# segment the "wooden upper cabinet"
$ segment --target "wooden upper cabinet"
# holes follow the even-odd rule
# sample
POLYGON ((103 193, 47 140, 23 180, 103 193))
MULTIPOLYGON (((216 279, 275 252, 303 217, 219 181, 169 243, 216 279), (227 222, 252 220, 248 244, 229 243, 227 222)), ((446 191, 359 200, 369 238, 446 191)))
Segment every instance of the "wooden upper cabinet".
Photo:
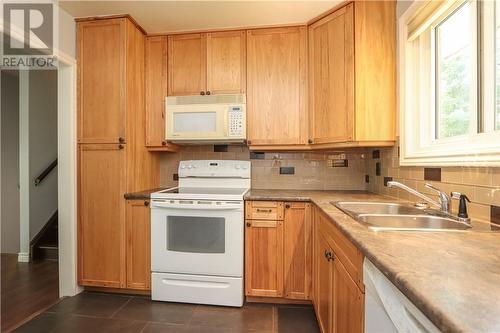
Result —
POLYGON ((306 144, 308 139, 307 110, 307 54, 307 31, 305 27, 289 27, 287 28, 261 29, 247 31, 247 135, 250 146, 261 145, 299 145, 306 144))
POLYGON ((269 220, 247 220, 245 234, 245 296, 283 297, 283 221, 269 220))
POLYGON ((79 157, 79 206, 78 243, 79 249, 78 254, 79 270, 78 279, 80 284, 88 286, 100 286, 118 288, 125 287, 126 278, 125 271, 125 201, 123 197, 126 186, 126 157, 127 149, 126 145, 111 144, 85 144, 78 147, 79 157))
POLYGON ((246 86, 246 40, 244 31, 229 31, 225 32, 219 32, 168 36, 168 95, 228 94, 244 93, 246 86))
POLYGON ((175 35, 168 36, 168 95, 198 95, 202 92, 206 91, 206 33, 191 34, 175 35))
POLYGON ((207 90, 212 94, 233 94, 244 93, 246 89, 246 35, 245 31, 229 31, 225 32, 216 32, 207 34, 207 90))
POLYGON ((125 60, 126 32, 127 18, 79 22, 77 26, 77 39, 78 49, 77 53, 78 69, 78 143, 118 143, 120 139, 125 140, 125 102, 123 98, 125 91, 125 60))
POLYGON ((290 203, 285 203, 284 226, 284 289, 285 297, 291 299, 298 299, 305 300, 310 299, 310 295, 312 282, 312 234, 311 203, 304 203, 292 202, 290 203))
POLYGON ((341 147, 374 146, 390 146, 394 144, 395 136, 396 92, 396 24, 395 3, 391 1, 354 1, 309 25, 309 103, 311 140, 315 149, 341 147))
POLYGON ((131 289, 150 290, 151 280, 151 254, 150 225, 150 212, 149 201, 136 200, 127 201, 126 220, 126 231, 127 245, 126 249, 127 258, 126 265, 127 269, 126 280, 127 288, 131 289))
POLYGON ((146 40, 146 61, 145 76, 146 98, 146 147, 161 147, 164 143, 166 135, 165 130, 165 98, 167 95, 167 41, 166 37, 148 37, 146 40))
POLYGON ((176 145, 166 142, 165 101, 168 93, 167 90, 167 37, 157 36, 146 38, 145 47, 145 88, 146 110, 146 126, 145 130, 146 142, 146 146, 148 150, 171 151, 177 151, 178 147, 176 145))
POLYGON ((396 117, 396 39, 396 1, 355 1, 354 19, 355 23, 355 84, 355 140, 362 142, 372 142, 384 145, 393 145, 395 139, 396 117))
POLYGON ((354 63, 353 4, 349 4, 309 26, 309 78, 310 124, 313 143, 323 143, 352 141, 354 134, 354 63))

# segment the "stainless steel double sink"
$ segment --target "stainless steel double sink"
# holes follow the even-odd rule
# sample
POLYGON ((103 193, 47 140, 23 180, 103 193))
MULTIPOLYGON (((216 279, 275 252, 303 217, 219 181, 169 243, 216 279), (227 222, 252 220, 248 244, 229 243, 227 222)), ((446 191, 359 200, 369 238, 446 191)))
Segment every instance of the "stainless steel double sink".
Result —
POLYGON ((408 231, 412 230, 417 231, 465 231, 471 229, 471 225, 452 218, 453 217, 441 216, 439 211, 414 207, 397 203, 383 202, 353 202, 342 201, 338 202, 330 202, 336 207, 353 218, 360 223, 365 225, 373 230, 401 230, 408 231))

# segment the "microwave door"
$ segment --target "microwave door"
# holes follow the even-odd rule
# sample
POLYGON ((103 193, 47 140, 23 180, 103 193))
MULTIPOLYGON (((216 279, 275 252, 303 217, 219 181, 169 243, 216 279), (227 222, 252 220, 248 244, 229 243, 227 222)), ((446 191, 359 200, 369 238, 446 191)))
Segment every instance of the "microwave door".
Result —
POLYGON ((181 139, 179 140, 197 139, 201 140, 208 139, 220 138, 224 136, 224 119, 219 111, 215 108, 207 109, 203 110, 200 108, 196 110, 174 110, 170 112, 169 123, 170 134, 169 132, 166 139, 181 139))
POLYGON ((173 112, 173 119, 174 133, 205 133, 203 134, 215 133, 217 130, 217 113, 214 111, 209 112, 173 112))

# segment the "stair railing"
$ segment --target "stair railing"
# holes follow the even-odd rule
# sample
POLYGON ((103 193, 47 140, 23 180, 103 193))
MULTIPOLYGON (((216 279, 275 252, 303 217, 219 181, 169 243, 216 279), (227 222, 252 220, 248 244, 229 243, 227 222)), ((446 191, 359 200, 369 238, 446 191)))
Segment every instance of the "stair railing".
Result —
POLYGON ((37 186, 39 186, 44 180, 52 171, 57 165, 58 163, 57 157, 34 181, 34 185, 37 186))

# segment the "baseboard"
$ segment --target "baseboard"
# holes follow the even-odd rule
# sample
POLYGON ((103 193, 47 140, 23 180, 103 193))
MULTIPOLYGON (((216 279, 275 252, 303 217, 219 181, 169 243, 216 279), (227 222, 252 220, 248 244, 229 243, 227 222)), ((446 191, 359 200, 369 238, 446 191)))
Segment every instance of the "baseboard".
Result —
POLYGON ((105 287, 89 286, 85 286, 84 289, 86 291, 96 292, 111 293, 116 294, 137 295, 141 295, 150 296, 152 291, 148 290, 126 289, 124 288, 111 288, 105 287))
POLYGON ((312 304, 312 300, 303 300, 289 299, 277 297, 272 297, 250 296, 246 296, 245 298, 246 302, 251 303, 261 303, 282 304, 287 304, 304 305, 308 305, 312 304))
POLYGON ((30 259, 29 253, 23 252, 19 252, 18 255, 18 262, 26 262, 26 263, 30 261, 29 259, 30 259))

